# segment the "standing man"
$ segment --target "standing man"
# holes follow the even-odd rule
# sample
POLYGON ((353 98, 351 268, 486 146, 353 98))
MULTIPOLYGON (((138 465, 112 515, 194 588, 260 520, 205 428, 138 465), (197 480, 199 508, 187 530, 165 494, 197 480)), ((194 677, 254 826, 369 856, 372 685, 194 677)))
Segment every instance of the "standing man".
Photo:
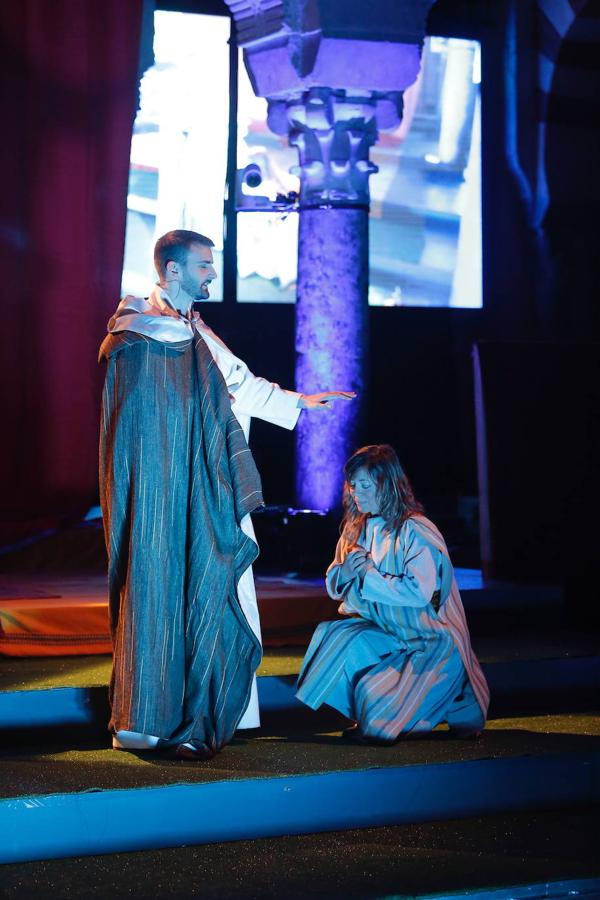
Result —
POLYGON ((288 391, 252 374, 193 311, 193 304, 208 297, 209 283, 216 278, 210 239, 192 231, 176 230, 158 239, 153 257, 160 281, 148 298, 125 297, 108 324, 109 333, 99 352, 108 365, 102 407, 100 454, 100 491, 109 561, 109 609, 114 652, 110 691, 113 746, 119 749, 152 749, 158 746, 173 747, 179 757, 208 759, 231 739, 236 727, 256 727, 259 723, 255 673, 261 658, 260 628, 251 564, 258 552, 249 514, 262 504, 260 480, 246 440, 252 415, 292 430, 302 409, 324 409, 337 399, 352 399, 353 393, 332 391, 308 396, 288 391))

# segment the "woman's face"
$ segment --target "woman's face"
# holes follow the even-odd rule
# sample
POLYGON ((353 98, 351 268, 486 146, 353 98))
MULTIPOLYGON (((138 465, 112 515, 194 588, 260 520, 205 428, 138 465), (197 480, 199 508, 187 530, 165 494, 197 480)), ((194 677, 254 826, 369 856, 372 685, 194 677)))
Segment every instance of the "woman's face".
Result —
POLYGON ((366 468, 360 468, 354 474, 348 482, 352 496, 360 513, 365 514, 377 515, 379 513, 380 505, 377 493, 377 485, 366 468))

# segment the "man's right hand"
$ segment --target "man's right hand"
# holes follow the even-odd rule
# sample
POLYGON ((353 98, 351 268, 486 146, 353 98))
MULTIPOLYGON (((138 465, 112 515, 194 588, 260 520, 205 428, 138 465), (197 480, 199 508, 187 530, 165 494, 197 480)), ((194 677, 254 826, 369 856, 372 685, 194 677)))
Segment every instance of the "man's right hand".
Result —
POLYGON ((330 409, 334 402, 341 399, 346 400, 351 400, 356 398, 356 393, 352 391, 327 391, 314 394, 301 394, 297 404, 299 408, 310 410, 325 410, 330 409))

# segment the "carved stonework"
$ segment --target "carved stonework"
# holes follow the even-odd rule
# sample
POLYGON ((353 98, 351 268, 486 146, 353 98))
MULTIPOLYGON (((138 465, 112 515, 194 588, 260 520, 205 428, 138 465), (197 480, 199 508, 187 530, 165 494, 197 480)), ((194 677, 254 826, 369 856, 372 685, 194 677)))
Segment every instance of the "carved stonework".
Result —
POLYGON ((300 205, 302 209, 317 206, 369 206, 369 176, 378 169, 369 159, 369 149, 377 140, 379 128, 394 128, 401 122, 402 101, 401 94, 380 95, 373 93, 360 97, 350 95, 346 91, 323 88, 314 88, 288 100, 272 100, 269 104, 268 125, 274 132, 289 135, 289 142, 299 150, 299 165, 292 170, 301 180, 300 205))
POLYGON ((227 3, 236 22, 237 44, 241 46, 279 32, 284 25, 284 12, 282 0, 231 0, 227 3))
POLYGON ((397 127, 402 118, 402 94, 418 77, 426 17, 433 0, 226 0, 235 18, 238 46, 244 47, 244 60, 255 95, 268 99, 268 125, 274 133, 286 135, 299 154, 300 196, 296 322, 296 389, 304 394, 324 390, 355 390, 359 397, 351 403, 340 403, 326 416, 302 416, 297 427, 297 501, 302 508, 329 509, 340 504, 344 461, 357 444, 361 411, 367 409, 366 356, 368 345, 368 235, 369 177, 377 168, 368 158, 379 131, 397 127))
POLYGON ((332 0, 226 0, 236 21, 237 43, 244 48, 245 63, 255 94, 269 100, 268 125, 275 133, 288 135, 290 143, 298 149, 299 163, 295 170, 301 181, 300 208, 319 206, 369 206, 369 176, 378 169, 369 160, 369 149, 377 140, 379 131, 397 127, 402 118, 402 93, 418 76, 426 13, 434 0, 347 0, 343 3, 332 0))
POLYGON ((417 78, 426 17, 433 0, 305 0, 226 0, 235 20, 237 45, 244 48, 244 60, 255 94, 270 99, 287 99, 291 93, 319 87, 352 91, 376 91, 385 93, 405 90, 417 78))
MULTIPOLYGON (((341 64, 347 75, 371 76, 371 87, 401 89, 407 86, 404 72, 398 69, 395 47, 408 48, 421 46, 427 14, 434 0, 335 0, 226 0, 236 24, 236 44, 245 49, 246 64, 252 79, 255 55, 269 54, 268 64, 276 60, 280 75, 285 67, 284 54, 294 78, 304 80, 313 73, 317 78, 304 86, 317 86, 324 73, 334 76, 319 83, 344 88, 348 83, 335 83, 341 64), (375 45, 377 49, 366 71, 360 45, 375 45)), ((268 96, 260 89, 256 92, 262 96, 268 96)), ((284 76, 284 80, 290 87, 290 79, 284 76)))

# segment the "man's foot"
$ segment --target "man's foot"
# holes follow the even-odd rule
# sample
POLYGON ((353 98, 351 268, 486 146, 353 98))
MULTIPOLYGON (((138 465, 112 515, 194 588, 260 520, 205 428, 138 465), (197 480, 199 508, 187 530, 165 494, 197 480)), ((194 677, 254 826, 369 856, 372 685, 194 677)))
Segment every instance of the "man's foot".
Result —
POLYGON ((202 761, 206 761, 211 759, 215 756, 216 751, 204 744, 196 745, 189 743, 181 743, 175 749, 174 754, 176 758, 180 759, 202 761))
POLYGON ((124 730, 119 730, 113 736, 112 743, 113 749, 120 750, 152 750, 156 748, 159 742, 160 738, 156 736, 124 730))

